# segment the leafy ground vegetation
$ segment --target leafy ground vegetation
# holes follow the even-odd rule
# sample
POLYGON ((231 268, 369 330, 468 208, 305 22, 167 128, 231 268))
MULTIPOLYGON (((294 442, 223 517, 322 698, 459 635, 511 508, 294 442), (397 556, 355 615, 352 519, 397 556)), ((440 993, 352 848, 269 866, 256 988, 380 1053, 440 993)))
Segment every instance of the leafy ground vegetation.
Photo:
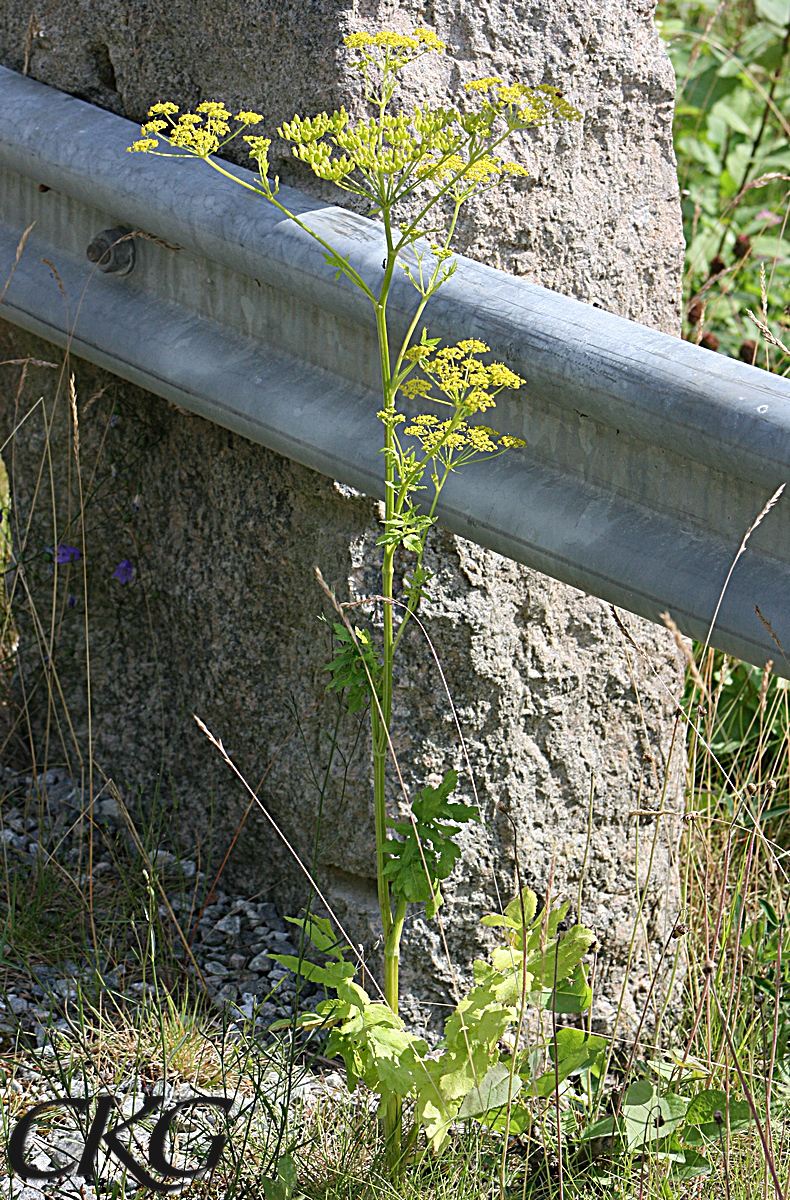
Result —
POLYGON ((684 285, 685 311, 684 336, 704 346, 784 374, 790 366, 784 346, 788 340, 790 293, 787 229, 790 182, 790 77, 787 69, 790 40, 790 18, 787 0, 707 0, 681 3, 660 3, 657 16, 677 74, 675 140, 687 249, 684 285))
MULTIPOLYGON (((688 743, 687 810, 682 844, 683 908, 662 952, 636 1026, 593 1030, 588 1011, 596 977, 593 934, 569 922, 567 910, 524 889, 483 918, 498 940, 435 1045, 420 1042, 362 989, 376 990, 318 903, 289 922, 255 897, 231 897, 223 891, 224 854, 208 863, 184 843, 163 805, 134 803, 93 763, 68 772, 56 739, 32 749, 32 768, 10 752, 28 726, 24 700, 37 676, 22 676, 14 621, 37 631, 38 675, 57 694, 57 637, 17 568, 24 555, 48 557, 54 575, 84 567, 84 509, 77 512, 64 545, 52 514, 49 547, 28 545, 30 525, 18 526, 7 482, 4 488, 2 631, 6 769, 0 783, 0 1078, 4 1140, 30 1105, 57 1096, 113 1096, 112 1121, 144 1115, 89 1161, 81 1161, 92 1108, 44 1112, 28 1143, 27 1160, 51 1176, 46 1181, 3 1175, 0 1185, 8 1196, 145 1196, 163 1184, 202 1197, 254 1200, 430 1198, 711 1197, 729 1200, 785 1199, 790 1191, 790 939, 787 932, 790 711, 783 679, 700 647, 692 654, 677 717, 688 743), (156 1156, 156 1125, 163 1105, 183 1104, 165 1134, 156 1156), (395 1153, 381 1118, 382 1098, 403 1134, 395 1153), (675 1000, 657 985, 664 961, 674 964, 675 1000), (207 1175, 200 1171, 224 1135, 223 1155, 207 1175), (223 1109, 188 1104, 202 1098, 228 1100, 223 1109)), ((785 0, 663 5, 659 14, 678 72, 677 146, 687 234, 686 337, 776 372, 790 366, 782 346, 789 289, 784 237, 790 169, 786 121, 790 4, 785 0)), ((446 783, 419 795, 412 809, 442 864, 412 901, 438 905, 438 883, 452 867, 453 806, 446 783)), ((24 363, 3 384, 23 419, 51 425, 43 402, 26 399, 24 363)), ((363 692, 359 654, 333 672, 340 693, 363 692)), ((61 363, 60 402, 71 406, 77 445, 80 399, 69 388, 67 364, 61 363)), ((351 628, 338 626, 341 656, 354 644, 351 628)), ((635 940, 643 917, 644 896, 635 895, 635 940)), ((92 478, 100 465, 77 460, 77 470, 92 478)), ((47 478, 50 450, 44 433, 41 472, 47 478)), ((410 873, 417 893, 424 884, 416 859, 410 873)), ((126 587, 130 565, 121 563, 115 578, 126 587)), ((646 835, 639 813, 634 814, 634 838, 646 835)), ((642 653, 624 632, 623 653, 642 653)))

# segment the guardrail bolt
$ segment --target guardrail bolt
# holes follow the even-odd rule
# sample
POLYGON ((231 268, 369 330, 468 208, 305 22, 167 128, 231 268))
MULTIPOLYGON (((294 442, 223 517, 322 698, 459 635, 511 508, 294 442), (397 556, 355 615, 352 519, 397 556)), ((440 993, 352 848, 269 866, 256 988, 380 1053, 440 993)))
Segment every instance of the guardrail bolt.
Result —
POLYGON ((90 262, 95 263, 102 272, 127 275, 133 270, 135 263, 135 247, 130 228, 126 226, 119 226, 101 232, 96 235, 87 247, 87 256, 90 262))

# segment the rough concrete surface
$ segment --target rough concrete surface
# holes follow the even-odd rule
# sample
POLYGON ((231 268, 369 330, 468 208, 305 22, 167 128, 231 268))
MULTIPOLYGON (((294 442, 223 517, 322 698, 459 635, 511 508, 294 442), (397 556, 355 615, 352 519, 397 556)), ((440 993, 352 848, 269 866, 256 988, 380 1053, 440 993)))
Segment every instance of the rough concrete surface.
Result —
MULTIPOLYGON (((127 790, 176 810, 182 843, 218 865, 249 800, 193 724, 194 711, 221 737, 254 787, 281 746, 259 794, 316 874, 354 937, 376 952, 371 795, 365 736, 345 717, 338 727, 336 753, 325 777, 336 708, 324 692, 328 640, 313 567, 354 599, 378 589, 372 561, 376 506, 325 479, 75 360, 85 487, 93 736, 98 764, 127 790), (134 565, 133 583, 111 577, 126 558, 134 565), (322 823, 315 839, 320 792, 324 792, 322 823)), ((294 113, 360 103, 341 43, 348 30, 429 23, 449 43, 452 54, 410 79, 406 95, 453 99, 466 79, 488 74, 558 85, 585 114, 583 124, 532 133, 518 150, 534 177, 470 209, 460 229, 459 248, 474 257, 667 331, 679 330, 682 239, 671 135, 673 75, 652 23, 652 7, 627 0, 568 0, 388 6, 340 3, 151 3, 88 0, 7 0, 0 14, 0 62, 134 119, 163 97, 188 105, 210 97, 262 111, 270 130, 294 113)), ((463 864, 448 888, 443 920, 456 970, 463 973, 482 942, 478 917, 513 887, 516 857, 523 881, 574 899, 586 863, 582 912, 600 936, 601 1018, 616 997, 633 921, 635 878, 644 879, 654 849, 633 991, 647 984, 646 944, 655 960, 676 911, 678 888, 673 856, 680 822, 632 813, 681 807, 682 747, 668 763, 681 668, 669 635, 633 617, 627 620, 652 666, 627 642, 603 603, 439 531, 429 552, 437 578, 425 614, 465 735, 487 824, 466 834, 463 864), (588 838, 591 771, 596 778, 588 838)), ((2 367, 3 426, 43 393, 50 411, 61 528, 54 532, 40 492, 25 553, 32 594, 48 630, 52 574, 46 545, 78 543, 67 398, 54 403, 55 371, 32 367, 16 404, 17 368, 2 367)), ((416 629, 405 647, 397 684, 395 739, 411 785, 463 763, 449 708, 429 650, 416 629)), ((305 900, 304 880, 258 809, 253 806, 227 868, 236 883, 292 909, 305 900)), ((85 601, 81 567, 59 568, 56 667, 83 755, 89 734, 84 679, 85 601)), ((402 970, 407 1003, 447 1001, 455 983, 436 928, 417 916, 407 931, 402 970)), ((45 446, 41 408, 6 451, 20 520, 26 519, 45 446)), ((56 686, 49 721, 41 685, 30 700, 39 753, 76 756, 56 686)), ((0 358, 62 358, 55 350, 4 325, 0 358)), ((21 613, 22 673, 29 691, 40 671, 31 614, 21 613)), ((276 166, 286 182, 311 189, 313 181, 283 152, 276 166)))

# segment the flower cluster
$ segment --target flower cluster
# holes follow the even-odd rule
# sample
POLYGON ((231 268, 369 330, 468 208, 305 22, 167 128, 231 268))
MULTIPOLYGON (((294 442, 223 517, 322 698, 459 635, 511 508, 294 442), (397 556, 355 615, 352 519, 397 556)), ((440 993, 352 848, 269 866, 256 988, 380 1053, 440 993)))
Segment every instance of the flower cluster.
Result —
POLYGON ((308 119, 296 116, 277 130, 281 138, 292 143, 292 155, 309 166, 317 177, 371 201, 375 209, 392 206, 412 193, 417 183, 432 182, 443 192, 460 201, 476 191, 489 189, 507 176, 525 176, 529 173, 523 165, 497 157, 492 151, 507 135, 556 118, 576 121, 581 115, 553 88, 532 89, 520 84, 505 85, 494 76, 467 84, 468 96, 479 99, 477 108, 463 113, 453 108, 419 106, 408 112, 382 111, 395 86, 394 80, 388 97, 369 94, 368 99, 382 102, 376 115, 353 123, 345 109, 308 119))
POLYGON ((434 161, 443 162, 459 144, 459 134, 451 129, 458 116, 453 110, 416 110, 412 113, 387 113, 351 124, 347 112, 342 108, 331 115, 323 113, 312 119, 296 117, 277 129, 280 137, 293 143, 293 155, 309 165, 318 178, 336 183, 348 190, 376 199, 377 180, 399 176, 401 184, 415 175, 422 177, 431 172, 434 161))
MULTIPOLYGON (((425 458, 443 464, 446 472, 481 456, 498 455, 509 449, 521 448, 527 445, 523 439, 501 434, 487 425, 469 423, 470 416, 495 406, 495 397, 504 389, 518 390, 525 381, 501 363, 484 364, 478 356, 490 350, 485 343, 476 339, 465 339, 454 345, 435 350, 436 343, 425 338, 405 352, 404 359, 411 365, 405 369, 399 388, 401 395, 409 399, 420 397, 454 408, 454 414, 445 421, 430 413, 414 416, 402 432, 417 440, 425 458), (414 368, 419 368, 420 375, 408 377, 414 368)), ((400 448, 398 443, 399 477, 405 481, 412 473, 415 481, 424 468, 411 451, 400 448)), ((384 411, 377 415, 392 432, 406 418, 396 411, 384 411)))
POLYGON ((160 138, 174 148, 184 150, 198 157, 207 158, 248 126, 259 123, 263 118, 259 113, 242 110, 234 118, 222 102, 206 101, 197 106, 196 112, 186 112, 177 117, 179 111, 178 106, 171 102, 157 103, 150 108, 148 115, 152 119, 141 126, 141 134, 146 135, 127 148, 131 151, 148 152, 159 152, 160 138), (230 121, 239 122, 240 128, 231 133, 230 121))
MULTIPOLYGON (((507 177, 527 176, 524 165, 498 157, 496 150, 509 135, 552 119, 576 120, 581 117, 556 88, 545 85, 534 89, 517 82, 508 84, 495 75, 466 83, 467 104, 461 109, 422 105, 395 112, 389 107, 403 67, 430 52, 444 53, 445 43, 432 31, 418 26, 410 34, 387 31, 353 33, 345 39, 345 46, 356 53, 354 64, 363 75, 366 96, 375 115, 353 121, 344 108, 307 119, 296 115, 277 129, 280 137, 291 144, 292 154, 319 178, 368 201, 371 214, 388 214, 411 197, 417 188, 432 190, 434 198, 445 197, 457 207, 470 196, 489 190, 507 177)), ((271 140, 245 132, 263 119, 258 112, 241 110, 234 116, 219 100, 200 103, 194 112, 180 112, 173 102, 156 103, 131 150, 162 154, 161 141, 179 154, 209 159, 240 134, 257 165, 264 193, 272 200, 278 186, 267 183, 271 140)), ((409 227, 397 249, 439 230, 419 220, 409 227)), ((450 254, 446 244, 437 248, 437 258, 450 254)), ((449 218, 449 234, 441 242, 449 241, 456 218, 449 218)), ((413 280, 421 291, 424 284, 413 280)))
POLYGON ((527 444, 524 440, 501 434, 488 426, 480 425, 470 425, 465 421, 455 422, 451 420, 441 421, 436 417, 429 414, 423 414, 413 419, 413 424, 405 428, 404 433, 418 439, 425 453, 434 456, 441 450, 445 449, 455 451, 466 448, 473 450, 477 454, 492 454, 501 449, 522 448, 527 444))
POLYGON ((411 34, 402 34, 395 31, 386 30, 373 33, 359 32, 344 37, 344 44, 348 49, 357 51, 358 56, 353 65, 361 72, 368 83, 370 68, 377 69, 383 78, 385 89, 388 77, 431 50, 442 54, 447 46, 433 31, 422 27, 416 27, 411 34))
POLYGON ((411 399, 418 395, 429 397, 443 404, 453 404, 465 417, 495 406, 495 395, 504 389, 517 390, 525 381, 500 362, 485 364, 476 356, 489 350, 485 343, 475 339, 464 339, 454 346, 445 347, 432 355, 430 346, 423 343, 411 347, 403 357, 419 367, 425 378, 408 379, 400 386, 401 393, 411 399), (431 394, 435 386, 447 399, 437 398, 431 394))
POLYGON ((456 152, 438 159, 430 157, 420 164, 419 173, 422 179, 431 178, 440 184, 450 179, 448 191, 453 198, 459 201, 466 199, 471 193, 485 191, 498 184, 506 177, 528 177, 530 172, 523 165, 512 161, 506 161, 490 154, 483 154, 478 157, 466 158, 456 152))
POLYGON ((569 121, 581 120, 581 114, 564 96, 558 88, 546 84, 533 88, 520 83, 505 84, 500 77, 491 76, 467 82, 464 86, 468 95, 481 97, 480 115, 484 120, 493 122, 497 117, 502 118, 514 129, 541 124, 552 117, 569 121))
POLYGON ((361 50, 380 49, 422 52, 429 50, 444 51, 447 45, 432 31, 423 27, 417 27, 410 36, 387 30, 374 33, 358 32, 344 37, 344 43, 347 48, 361 50))

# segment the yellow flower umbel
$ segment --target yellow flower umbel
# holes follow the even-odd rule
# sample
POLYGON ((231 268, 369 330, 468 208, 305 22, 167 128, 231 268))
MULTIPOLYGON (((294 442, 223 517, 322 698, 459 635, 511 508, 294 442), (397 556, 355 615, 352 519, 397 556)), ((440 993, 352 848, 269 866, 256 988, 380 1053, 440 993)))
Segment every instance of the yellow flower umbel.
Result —
POLYGON ((221 102, 207 101, 197 106, 196 112, 186 112, 180 115, 178 106, 171 102, 158 103, 149 108, 148 117, 154 118, 141 126, 141 132, 145 136, 128 147, 130 151, 158 153, 170 157, 174 157, 159 149, 161 139, 175 149, 185 151, 184 157, 191 155, 207 159, 249 126, 260 122, 264 118, 255 112, 241 111, 234 118, 221 102), (238 127, 231 133, 231 121, 235 121, 238 127))
MULTIPOLYGON (((459 205, 473 193, 487 190, 508 177, 527 176, 524 165, 502 159, 492 152, 510 135, 553 119, 578 120, 581 116, 557 89, 546 86, 534 89, 519 83, 506 85, 496 76, 467 83, 467 108, 419 107, 396 113, 388 110, 404 67, 431 51, 442 53, 446 46, 430 31, 417 27, 410 36, 392 33, 354 34, 344 39, 347 47, 358 52, 352 64, 363 77, 365 97, 375 112, 370 118, 353 122, 344 109, 312 119, 294 118, 279 128, 279 136, 292 143, 292 154, 311 168, 316 176, 368 201, 373 213, 386 211, 407 200, 418 187, 433 183, 436 192, 459 205)), ((403 246, 429 231, 418 221, 403 234, 403 246)), ((451 232, 454 227, 456 211, 447 223, 451 232)))
MULTIPOLYGON (((420 414, 402 431, 419 442, 424 458, 409 457, 409 451, 400 446, 398 438, 394 433, 397 459, 396 474, 404 479, 416 468, 422 472, 431 462, 435 490, 440 490, 450 471, 481 457, 497 456, 508 449, 524 448, 525 440, 499 433, 488 426, 468 423, 470 417, 495 406, 496 396, 504 390, 518 390, 525 381, 501 363, 484 364, 477 356, 490 348, 477 339, 467 339, 432 353, 433 347, 424 337, 422 342, 410 348, 404 357, 411 366, 402 372, 399 394, 409 399, 421 397, 454 409, 454 415, 443 421, 433 414, 420 414), (419 367, 423 377, 407 377, 414 367, 419 367), (442 473, 437 470, 437 463, 445 469, 442 473)), ((397 413, 393 429, 406 418, 397 413)))
MULTIPOLYGON (((494 151, 510 136, 553 119, 575 121, 581 117, 556 88, 544 85, 534 89, 517 82, 508 84, 496 75, 470 81, 465 86, 467 101, 462 109, 424 106, 394 112, 391 105, 402 71, 429 53, 444 53, 446 45, 433 31, 418 26, 410 34, 388 31, 353 33, 345 38, 345 47, 353 53, 352 66, 362 77, 364 95, 373 113, 354 121, 344 108, 307 119, 296 115, 277 129, 281 139, 291 143, 292 154, 322 180, 365 200, 370 214, 389 222, 396 210, 417 194, 418 216, 402 225, 395 246, 396 253, 427 236, 439 265, 447 258, 460 206, 472 196, 489 190, 507 179, 527 176, 524 164, 501 158, 494 151), (428 210, 445 201, 450 205, 438 227, 435 211, 427 221, 428 210)), ((169 102, 153 105, 141 137, 129 150, 201 158, 223 172, 213 157, 238 135, 249 145, 249 154, 258 167, 258 191, 274 201, 279 183, 268 179, 271 139, 246 132, 263 119, 257 112, 241 110, 234 117, 221 102, 207 101, 179 115, 178 106, 169 102)), ((415 274, 409 268, 406 273, 420 292, 427 284, 422 266, 415 274)), ((447 278, 448 267, 441 267, 436 278, 447 278)))

